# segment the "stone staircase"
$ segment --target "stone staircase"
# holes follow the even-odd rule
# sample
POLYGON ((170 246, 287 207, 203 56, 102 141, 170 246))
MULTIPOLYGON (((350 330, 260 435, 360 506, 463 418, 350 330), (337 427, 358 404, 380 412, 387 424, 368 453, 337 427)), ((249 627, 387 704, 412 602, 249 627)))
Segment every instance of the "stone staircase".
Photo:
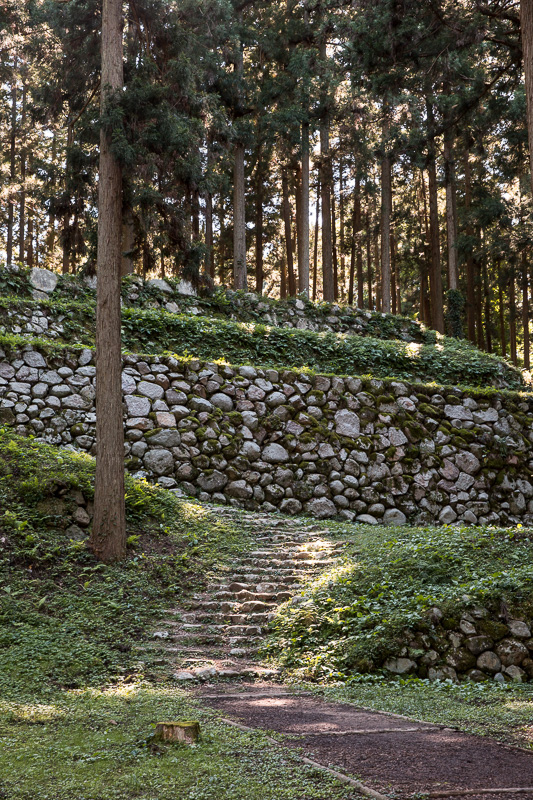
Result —
MULTIPOLYGON (((256 549, 246 553, 230 568, 220 570, 201 594, 193 595, 183 606, 170 608, 149 641, 139 644, 140 653, 148 656, 153 665, 181 681, 212 680, 218 678, 232 679, 241 677, 271 679, 280 671, 260 663, 258 651, 265 638, 268 623, 279 605, 293 598, 310 579, 338 563, 345 543, 332 540, 327 526, 310 520, 289 517, 276 519, 269 515, 238 511, 242 523, 257 530, 256 549)), ((235 509, 221 507, 216 514, 235 519, 235 509)))

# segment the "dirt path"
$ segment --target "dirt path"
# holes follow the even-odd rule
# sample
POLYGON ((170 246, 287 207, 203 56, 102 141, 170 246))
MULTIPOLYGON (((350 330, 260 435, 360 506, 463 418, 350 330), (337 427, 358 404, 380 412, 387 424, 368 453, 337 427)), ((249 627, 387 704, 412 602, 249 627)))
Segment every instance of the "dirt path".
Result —
POLYGON ((358 709, 351 705, 331 702, 308 696, 296 695, 272 686, 260 687, 256 684, 241 687, 205 686, 196 693, 202 702, 221 712, 224 717, 251 728, 283 733, 282 742, 285 746, 300 748, 302 753, 323 765, 333 765, 336 769, 361 781, 365 786, 391 798, 440 797, 469 798, 473 800, 507 800, 512 797, 533 798, 533 753, 502 745, 490 739, 469 735, 443 726, 409 720, 395 715, 358 709))

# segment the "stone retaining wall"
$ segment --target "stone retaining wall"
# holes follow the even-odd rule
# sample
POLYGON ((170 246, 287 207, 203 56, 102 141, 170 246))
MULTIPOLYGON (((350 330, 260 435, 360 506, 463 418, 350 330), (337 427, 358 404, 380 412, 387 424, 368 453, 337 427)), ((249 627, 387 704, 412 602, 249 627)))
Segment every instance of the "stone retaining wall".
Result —
MULTIPOLYGON (((410 385, 397 381, 307 375, 296 371, 261 370, 157 357, 125 356, 123 376, 127 467, 133 473, 157 480, 166 487, 207 500, 293 514, 305 512, 320 518, 334 517, 373 524, 434 523, 499 524, 533 523, 533 440, 532 395, 491 391, 466 393, 454 388, 410 385)), ((88 349, 58 349, 50 355, 27 346, 18 352, 0 353, 0 421, 52 443, 94 452, 94 352, 88 349)))
MULTIPOLYGON (((190 284, 184 281, 153 279, 145 281, 139 276, 133 275, 123 281, 122 296, 124 305, 139 308, 165 309, 168 313, 201 315, 245 322, 254 322, 279 327, 316 331, 328 331, 420 343, 435 341, 435 334, 416 321, 405 317, 360 309, 335 303, 314 303, 304 298, 290 298, 286 300, 275 300, 252 293, 236 292, 219 288, 213 296, 197 296, 190 284)), ((73 300, 86 298, 87 294, 95 296, 96 278, 85 279, 75 276, 62 276, 45 269, 35 268, 27 273, 21 272, 17 268, 22 284, 19 291, 24 290, 36 300, 73 300)), ((8 275, 10 271, 0 269, 0 286, 3 277, 8 275)), ((50 315, 43 309, 41 314, 50 315)))

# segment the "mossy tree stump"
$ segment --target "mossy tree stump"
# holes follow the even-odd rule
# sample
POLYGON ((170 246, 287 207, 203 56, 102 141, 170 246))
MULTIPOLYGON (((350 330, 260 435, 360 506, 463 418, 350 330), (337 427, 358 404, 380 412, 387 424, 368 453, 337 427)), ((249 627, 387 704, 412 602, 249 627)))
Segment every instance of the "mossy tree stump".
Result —
POLYGON ((193 744, 197 742, 200 734, 200 726, 198 722, 194 721, 176 721, 172 722, 161 722, 156 724, 154 739, 158 741, 173 742, 183 742, 187 744, 193 744))

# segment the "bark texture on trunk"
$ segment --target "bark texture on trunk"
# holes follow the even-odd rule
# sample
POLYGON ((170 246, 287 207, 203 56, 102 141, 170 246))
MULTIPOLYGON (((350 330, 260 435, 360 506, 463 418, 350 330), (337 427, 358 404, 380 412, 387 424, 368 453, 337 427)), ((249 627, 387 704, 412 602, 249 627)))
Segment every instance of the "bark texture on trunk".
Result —
POLYGON ((446 200, 447 238, 448 260, 448 288, 454 291, 458 289, 458 264, 456 243, 457 237, 456 181, 455 172, 455 163, 453 147, 454 139, 452 130, 445 131, 444 140, 444 153, 446 200))
POLYGON ((435 142, 433 134, 434 125, 432 104, 428 102, 427 106, 429 135, 428 154, 429 203, 430 253, 430 280, 431 314, 432 327, 440 333, 444 333, 443 295, 440 256, 439 224, 436 165, 435 142))
MULTIPOLYGON (((22 144, 20 155, 20 174, 21 186, 19 210, 19 261, 24 265, 25 257, 26 209, 26 193, 25 189, 26 173, 26 148, 22 144)), ((27 87, 23 83, 22 92, 22 104, 21 117, 22 139, 24 140, 25 135, 27 95, 27 87)))
MULTIPOLYGON (((96 439, 97 443, 94 517, 90 545, 97 557, 108 563, 124 557, 126 549, 124 474, 124 439, 121 376, 121 329, 120 278, 122 254, 122 179, 121 168, 111 152, 111 138, 108 131, 102 128, 100 138, 98 225, 96 350, 96 439)), ((113 92, 120 90, 123 84, 122 32, 122 0, 103 0, 102 19, 102 36, 101 101, 103 110, 113 92)))
MULTIPOLYGON (((467 336, 470 342, 476 343, 475 298, 475 277, 474 273, 475 269, 473 256, 469 250, 467 255, 466 262, 467 303, 466 307, 467 315, 467 336)), ((471 174, 471 168, 468 151, 467 149, 464 162, 465 184, 465 208, 467 215, 467 221, 466 232, 467 236, 472 237, 473 233, 471 224, 468 220, 468 215, 470 210, 472 193, 471 174)))
POLYGON ((309 296, 310 236, 309 219, 310 199, 309 201, 310 183, 309 146, 309 123, 302 123, 301 169, 300 202, 300 222, 298 240, 298 262, 299 272, 298 276, 299 284, 298 288, 300 293, 309 296))
POLYGON ((131 207, 127 207, 123 212, 122 229, 122 255, 121 274, 124 275, 132 274, 134 271, 134 262, 132 252, 135 245, 135 236, 133 212, 131 207))
MULTIPOLYGON (((247 291, 246 240, 245 197, 245 148, 241 142, 237 142, 234 149, 234 163, 233 178, 234 182, 233 195, 234 206, 233 210, 234 224, 234 288, 238 290, 247 291)), ((238 80, 242 80, 244 66, 242 45, 241 44, 235 68, 238 80)))
POLYGON ((312 298, 313 302, 316 301, 317 293, 318 265, 318 250, 319 228, 320 204, 320 198, 321 192, 320 179, 317 184, 316 195, 315 224, 314 233, 313 271, 312 298))
POLYGON ((388 115, 388 109, 385 104, 382 135, 384 152, 381 162, 381 311, 386 312, 391 312, 391 226, 392 204, 391 160, 388 151, 389 120, 388 115))
POLYGON ((296 296, 296 284, 294 272, 293 245, 291 226, 291 221, 292 217, 290 204, 287 171, 287 167, 282 167, 282 189, 283 207, 284 229, 284 234, 286 249, 286 260, 288 276, 288 290, 289 296, 296 296))
POLYGON ((530 164, 531 182, 532 194, 533 192, 533 3, 529 0, 520 0, 520 15, 522 44, 524 67, 526 97, 527 103, 527 121, 530 164))
POLYGON ((331 165, 329 143, 329 120, 323 120, 320 127, 321 170, 320 181, 321 186, 322 228, 322 261, 323 283, 323 301, 333 302, 334 298, 334 283, 332 249, 331 202, 331 165))
POLYGON ((244 159, 245 153, 243 144, 236 144, 234 154, 234 190, 233 194, 234 204, 234 289, 239 290, 246 291, 247 287, 246 254, 245 196, 245 180, 244 159))
MULTIPOLYGON (((16 78, 17 60, 15 56, 13 72, 13 77, 11 93, 11 118, 10 141, 10 179, 13 186, 16 175, 16 146, 17 124, 17 85, 16 78)), ((11 264, 13 259, 13 238, 14 216, 14 201, 11 195, 8 202, 8 212, 7 231, 6 254, 7 264, 11 264)), ((11 192, 13 191, 13 187, 11 187, 11 192)))

